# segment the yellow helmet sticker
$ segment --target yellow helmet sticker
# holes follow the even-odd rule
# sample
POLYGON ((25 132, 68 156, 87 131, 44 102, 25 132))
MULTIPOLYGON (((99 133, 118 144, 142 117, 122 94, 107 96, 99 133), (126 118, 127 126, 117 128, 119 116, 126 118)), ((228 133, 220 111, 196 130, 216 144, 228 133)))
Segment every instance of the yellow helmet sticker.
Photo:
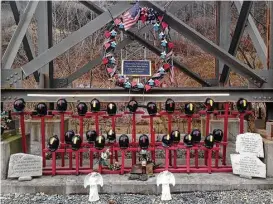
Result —
POLYGON ((213 100, 210 100, 210 106, 213 106, 213 100))
POLYGON ((52 145, 55 139, 53 136, 50 140, 50 145, 52 145))
POLYGON ((112 135, 112 131, 113 133, 112 129, 110 129, 109 134, 110 135, 112 135))
POLYGON ((190 111, 194 110, 193 109, 193 104, 190 103, 189 106, 190 104, 190 111))
POLYGON ((76 144, 77 142, 77 137, 74 137, 73 144, 76 144))
POLYGON ((179 132, 175 131, 175 137, 178 137, 178 133, 179 132))
POLYGON ((96 101, 93 101, 93 106, 95 109, 96 105, 96 101))
POLYGON ((243 100, 243 106, 246 107, 246 100, 243 100))
POLYGON ((168 133, 167 135, 167 140, 171 139, 170 138, 170 135, 168 133))
POLYGON ((192 138, 192 137, 189 133, 189 140, 193 139, 192 138))
POLYGON ((99 136, 99 143, 101 143, 102 138, 103 137, 99 136))
POLYGON ((213 142, 213 136, 210 136, 210 142, 213 142))
POLYGON ((113 104, 111 104, 109 106, 111 110, 113 108, 113 104))

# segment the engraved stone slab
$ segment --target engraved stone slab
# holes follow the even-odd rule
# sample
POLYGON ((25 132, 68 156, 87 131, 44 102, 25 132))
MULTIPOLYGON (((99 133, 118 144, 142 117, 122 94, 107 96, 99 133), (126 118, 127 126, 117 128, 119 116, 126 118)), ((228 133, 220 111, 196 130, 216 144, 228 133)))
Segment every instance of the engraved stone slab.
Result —
POLYGON ((10 157, 8 173, 8 178, 14 178, 28 176, 41 176, 42 174, 42 157, 40 156, 33 155, 21 153, 16 153, 18 154, 12 154, 10 157))
POLYGON ((253 177, 257 177, 266 178, 266 166, 260 159, 255 156, 255 154, 248 154, 242 153, 244 154, 231 154, 231 160, 233 172, 233 174, 237 174, 245 176, 253 177))
POLYGON ((252 153, 256 155, 257 157, 264 158, 263 140, 260 134, 254 133, 247 133, 243 134, 239 134, 236 139, 236 152, 243 153, 252 153))

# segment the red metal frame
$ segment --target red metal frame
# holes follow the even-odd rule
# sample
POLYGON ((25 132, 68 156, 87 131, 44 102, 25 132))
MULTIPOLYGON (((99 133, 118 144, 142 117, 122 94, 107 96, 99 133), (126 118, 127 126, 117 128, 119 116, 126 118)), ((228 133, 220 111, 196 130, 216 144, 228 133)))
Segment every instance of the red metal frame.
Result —
MULTIPOLYGON (((149 118, 150 122, 149 126, 150 126, 151 143, 148 149, 152 154, 152 160, 156 162, 155 151, 160 149, 165 151, 165 163, 164 167, 158 167, 153 171, 156 173, 166 170, 175 173, 196 173, 231 172, 232 170, 231 166, 226 166, 226 155, 228 122, 229 118, 234 118, 239 117, 240 121, 240 133, 244 133, 244 116, 248 114, 252 114, 252 111, 247 111, 241 114, 237 111, 229 112, 229 103, 225 103, 225 112, 223 115, 219 115, 218 111, 210 112, 205 110, 191 116, 185 115, 177 111, 171 114, 162 111, 159 115, 152 116, 148 115, 142 115, 142 118, 149 118), (191 131, 192 118, 198 118, 202 115, 206 115, 206 134, 209 134, 209 123, 211 114, 215 114, 219 118, 224 118, 224 137, 222 142, 218 143, 211 150, 204 147, 203 142, 196 144, 192 147, 187 147, 181 142, 170 147, 163 147, 161 142, 155 142, 155 133, 153 123, 153 118, 155 117, 168 116, 168 132, 171 133, 172 129, 172 119, 173 115, 179 115, 180 118, 184 118, 188 120, 188 133, 192 132, 191 131), (178 149, 182 149, 186 150, 186 159, 185 164, 177 164, 177 155, 176 153, 178 149), (198 151, 205 151, 205 165, 199 165, 198 151), (195 151, 194 161, 194 165, 191 165, 190 151, 195 151), (219 152, 222 148, 223 154, 223 158, 221 166, 219 163, 219 152), (215 164, 212 166, 212 152, 215 152, 215 164), (172 158, 172 152, 174 153, 172 158)), ((73 151, 70 147, 70 145, 66 145, 64 141, 64 115, 68 115, 74 118, 78 118, 80 123, 80 135, 83 140, 83 122, 84 118, 95 117, 95 127, 98 134, 99 134, 99 117, 101 116, 107 119, 111 118, 112 128, 115 132, 115 119, 118 117, 122 117, 122 113, 112 116, 105 115, 103 111, 96 113, 89 112, 84 116, 72 115, 72 112, 63 112, 53 111, 53 114, 60 115, 61 124, 60 129, 61 134, 60 139, 61 143, 59 149, 55 152, 51 152, 52 156, 52 160, 51 167, 47 167, 46 164, 45 154, 50 152, 45 146, 45 118, 52 118, 54 115, 40 116, 31 116, 34 118, 39 118, 41 121, 41 135, 43 166, 43 175, 66 175, 73 174, 77 175, 82 174, 86 174, 94 171, 93 166, 94 162, 93 155, 96 151, 99 155, 108 148, 110 147, 112 154, 110 158, 110 163, 113 164, 113 153, 115 153, 115 159, 118 160, 118 151, 121 152, 121 170, 113 171, 104 167, 99 163, 97 172, 108 174, 122 174, 130 172, 133 165, 136 164, 136 152, 141 151, 136 140, 136 114, 145 114, 141 111, 136 112, 136 113, 124 112, 124 114, 132 114, 132 140, 128 149, 120 149, 117 143, 109 144, 102 150, 97 150, 94 145, 86 142, 82 142, 82 147, 77 151, 73 151), (125 158, 126 152, 132 152, 132 166, 125 166, 125 158), (90 154, 89 165, 83 165, 83 152, 89 152, 90 154), (64 154, 69 153, 69 165, 65 166, 64 154), (59 153, 61 156, 61 165, 58 165, 56 158, 59 153), (75 163, 73 166, 73 154, 75 154, 75 163)), ((22 146, 23 152, 27 153, 25 130, 24 115, 31 115, 31 112, 16 112, 12 115, 19 115, 22 134, 22 146)))

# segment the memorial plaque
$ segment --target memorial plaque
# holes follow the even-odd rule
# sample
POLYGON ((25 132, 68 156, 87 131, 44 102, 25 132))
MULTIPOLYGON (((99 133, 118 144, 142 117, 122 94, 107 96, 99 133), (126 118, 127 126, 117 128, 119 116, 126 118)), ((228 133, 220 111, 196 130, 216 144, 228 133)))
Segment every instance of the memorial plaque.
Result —
POLYGON ((42 174, 42 157, 34 155, 26 154, 22 153, 18 153, 16 154, 12 154, 10 157, 8 173, 8 178, 14 178, 28 176, 41 176, 42 174))
POLYGON ((260 134, 252 133, 246 133, 244 134, 239 134, 236 138, 236 152, 243 153, 252 153, 256 155, 257 157, 264 158, 263 141, 263 140, 260 134))
POLYGON ((122 75, 131 76, 137 76, 135 77, 144 76, 151 76, 151 61, 149 60, 123 60, 122 63, 122 75))
POLYGON ((242 153, 244 154, 231 154, 231 160, 233 172, 233 174, 237 174, 245 176, 256 177, 266 178, 266 166, 260 159, 255 156, 255 154, 248 154, 242 153))

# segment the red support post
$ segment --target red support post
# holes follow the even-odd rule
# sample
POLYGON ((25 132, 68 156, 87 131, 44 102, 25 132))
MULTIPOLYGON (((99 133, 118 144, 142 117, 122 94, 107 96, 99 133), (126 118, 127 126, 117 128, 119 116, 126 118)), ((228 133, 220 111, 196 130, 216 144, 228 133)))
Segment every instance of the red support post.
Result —
POLYGON ((100 135, 99 128, 99 117, 98 113, 95 113, 95 128, 98 135, 100 135))
MULTIPOLYGON (((80 126, 79 133, 82 140, 83 141, 84 140, 83 136, 84 126, 83 124, 84 116, 79 116, 79 124, 80 126)), ((83 164, 83 155, 81 151, 80 153, 80 164, 81 168, 83 164)))
POLYGON ((187 131, 189 135, 191 132, 192 127, 191 129, 192 123, 192 117, 190 116, 187 117, 188 123, 188 130, 187 131))
MULTIPOLYGON (((224 136, 223 141, 226 142, 227 142, 228 136, 228 127, 229 111, 229 104, 227 101, 224 106, 225 107, 224 120, 224 136)), ((223 151, 222 156, 223 154, 222 164, 225 165, 226 165, 226 157, 227 145, 224 145, 223 147, 223 151)))
POLYGON ((52 176, 55 176, 56 174, 56 153, 54 152, 52 152, 52 176))
POLYGON ((186 151, 186 167, 187 173, 190 173, 190 148, 187 148, 186 151))
POLYGON ((91 149, 93 145, 92 145, 90 149, 89 148, 89 153, 90 165, 90 169, 94 170, 93 169, 93 153, 92 149, 91 149))
POLYGON ((244 133, 244 119, 245 113, 240 113, 239 116, 239 133, 242 134, 244 133))
POLYGON ((42 155, 43 167, 47 166, 46 165, 45 152, 43 151, 45 148, 45 117, 43 116, 40 117, 41 121, 41 125, 40 129, 41 133, 41 137, 42 147, 41 146, 42 150, 42 155))
POLYGON ((122 157, 121 170, 120 172, 122 176, 124 174, 124 170, 125 164, 124 165, 125 161, 125 151, 123 150, 120 152, 122 153, 122 157))
POLYGON ((80 152, 76 151, 75 152, 76 156, 75 154, 76 166, 76 175, 79 175, 79 153, 80 152))
MULTIPOLYGON (((65 133, 64 128, 64 113, 60 113, 60 132, 61 148, 63 148, 64 144, 64 133, 65 135, 64 131, 65 133)), ((65 153, 61 153, 61 163, 62 161, 61 166, 64 167, 65 165, 65 161, 64 157, 65 153)))
MULTIPOLYGON (((136 143, 136 115, 134 112, 132 115, 132 139, 133 147, 135 147, 136 143)), ((136 152, 131 152, 132 156, 132 166, 136 164, 136 152)))
MULTIPOLYGON (((219 152, 219 150, 216 150, 215 155, 215 168, 218 168, 219 152)), ((219 148, 219 143, 216 143, 216 147, 219 148)))
POLYGON ((168 170, 169 168, 169 149, 167 148, 165 148, 165 170, 168 170))
POLYGON ((212 170, 211 166, 212 162, 212 151, 210 148, 208 151, 208 173, 211 174, 212 170))
POLYGON ((25 127, 24 116, 24 112, 21 112, 20 115, 20 124, 22 139, 22 149, 23 153, 27 153, 27 143, 26 138, 25 127))
POLYGON ((153 149, 151 152, 152 154, 152 159, 155 163, 155 135, 153 125, 153 116, 150 116, 150 125, 149 123, 150 127, 151 140, 151 144, 153 145, 151 145, 153 149))

